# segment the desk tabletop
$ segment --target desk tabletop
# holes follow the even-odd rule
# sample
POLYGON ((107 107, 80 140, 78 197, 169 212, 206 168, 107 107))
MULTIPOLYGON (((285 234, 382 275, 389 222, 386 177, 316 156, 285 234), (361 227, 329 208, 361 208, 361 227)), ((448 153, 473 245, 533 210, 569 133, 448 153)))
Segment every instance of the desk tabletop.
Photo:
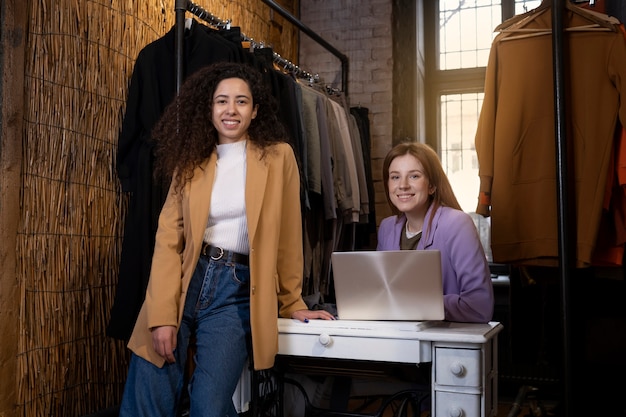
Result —
POLYGON ((503 328, 497 321, 483 324, 473 323, 460 323, 440 321, 426 322, 383 322, 338 320, 334 321, 312 320, 306 323, 290 319, 278 319, 279 335, 279 355, 299 356, 325 358, 411 363, 432 362, 432 346, 436 343, 454 344, 471 347, 485 344, 503 328))
POLYGON ((377 338, 407 339, 429 341, 443 341, 467 343, 483 343, 490 339, 502 329, 502 325, 498 322, 480 323, 464 323, 441 321, 407 322, 382 321, 312 320, 307 323, 292 319, 278 318, 279 333, 284 335, 289 334, 305 334, 318 335, 322 334, 342 336, 377 338))
POLYGON ((465 323, 441 321, 431 326, 426 328, 420 332, 420 339, 426 341, 434 341, 443 342, 441 341, 468 343, 485 343, 502 330, 503 326, 500 322, 478 323, 465 323))

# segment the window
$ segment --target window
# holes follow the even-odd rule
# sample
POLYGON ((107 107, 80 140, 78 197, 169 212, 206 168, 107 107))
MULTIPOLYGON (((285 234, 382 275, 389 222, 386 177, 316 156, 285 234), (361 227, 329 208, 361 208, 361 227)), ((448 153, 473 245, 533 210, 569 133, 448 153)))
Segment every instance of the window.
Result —
POLYGON ((539 6, 541 2, 541 0, 532 0, 528 1, 524 0, 516 0, 515 3, 515 15, 519 14, 524 13, 533 9, 539 6))
POLYGON ((431 144, 439 151, 443 165, 464 212, 473 212, 476 207, 479 186, 477 157, 474 146, 474 139, 482 102, 485 73, 492 41, 496 34, 494 30, 496 26, 509 17, 529 11, 539 6, 542 0, 445 0, 433 1, 425 0, 425 38, 429 44, 425 46, 427 69, 425 83, 428 87, 426 111, 426 132, 431 144))
POLYGON ((441 0, 439 8, 439 24, 438 33, 439 37, 438 70, 446 70, 482 67, 486 65, 492 39, 493 28, 500 23, 501 9, 499 0, 479 1, 441 0))

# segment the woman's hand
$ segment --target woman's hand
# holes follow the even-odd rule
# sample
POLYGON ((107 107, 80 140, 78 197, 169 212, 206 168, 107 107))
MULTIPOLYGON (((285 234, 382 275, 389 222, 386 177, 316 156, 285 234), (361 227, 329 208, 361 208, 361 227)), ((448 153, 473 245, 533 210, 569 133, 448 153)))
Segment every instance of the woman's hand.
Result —
POLYGON ((299 320, 303 322, 307 322, 311 319, 332 320, 337 319, 332 314, 324 310, 308 310, 299 310, 292 313, 292 318, 299 320))
POLYGON ((169 363, 175 363, 175 358, 173 352, 175 350, 177 342, 177 328, 174 326, 159 326, 151 329, 152 333, 152 341, 154 350, 169 363))

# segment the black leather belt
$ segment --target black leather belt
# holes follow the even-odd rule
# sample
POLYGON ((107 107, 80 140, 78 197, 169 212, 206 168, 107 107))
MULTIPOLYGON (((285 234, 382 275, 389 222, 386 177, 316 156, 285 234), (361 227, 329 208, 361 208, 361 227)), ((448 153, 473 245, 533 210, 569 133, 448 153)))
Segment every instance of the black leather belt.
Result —
POLYGON ((234 252, 226 250, 222 248, 209 245, 204 243, 201 250, 201 256, 205 256, 212 260, 221 260, 228 261, 245 265, 249 265, 249 256, 244 254, 234 252))

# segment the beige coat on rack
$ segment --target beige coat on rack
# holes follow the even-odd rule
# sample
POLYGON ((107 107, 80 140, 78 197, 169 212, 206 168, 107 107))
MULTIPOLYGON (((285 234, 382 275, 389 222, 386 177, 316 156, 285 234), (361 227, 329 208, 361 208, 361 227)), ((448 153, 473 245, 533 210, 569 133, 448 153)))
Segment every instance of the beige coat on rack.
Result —
MULTIPOLYGON (((551 7, 543 7, 537 12, 532 12, 499 26, 500 33, 493 42, 486 73, 485 94, 475 140, 479 163, 480 193, 477 213, 491 217, 493 261, 499 263, 514 263, 545 266, 558 266, 555 135, 552 60, 551 7)), ((568 131, 572 148, 576 203, 576 266, 589 266, 595 248, 602 208, 609 161, 617 120, 626 126, 626 39, 610 17, 604 16, 599 20, 598 15, 568 4, 564 19, 568 47, 565 68, 568 73, 567 103, 568 131)))

